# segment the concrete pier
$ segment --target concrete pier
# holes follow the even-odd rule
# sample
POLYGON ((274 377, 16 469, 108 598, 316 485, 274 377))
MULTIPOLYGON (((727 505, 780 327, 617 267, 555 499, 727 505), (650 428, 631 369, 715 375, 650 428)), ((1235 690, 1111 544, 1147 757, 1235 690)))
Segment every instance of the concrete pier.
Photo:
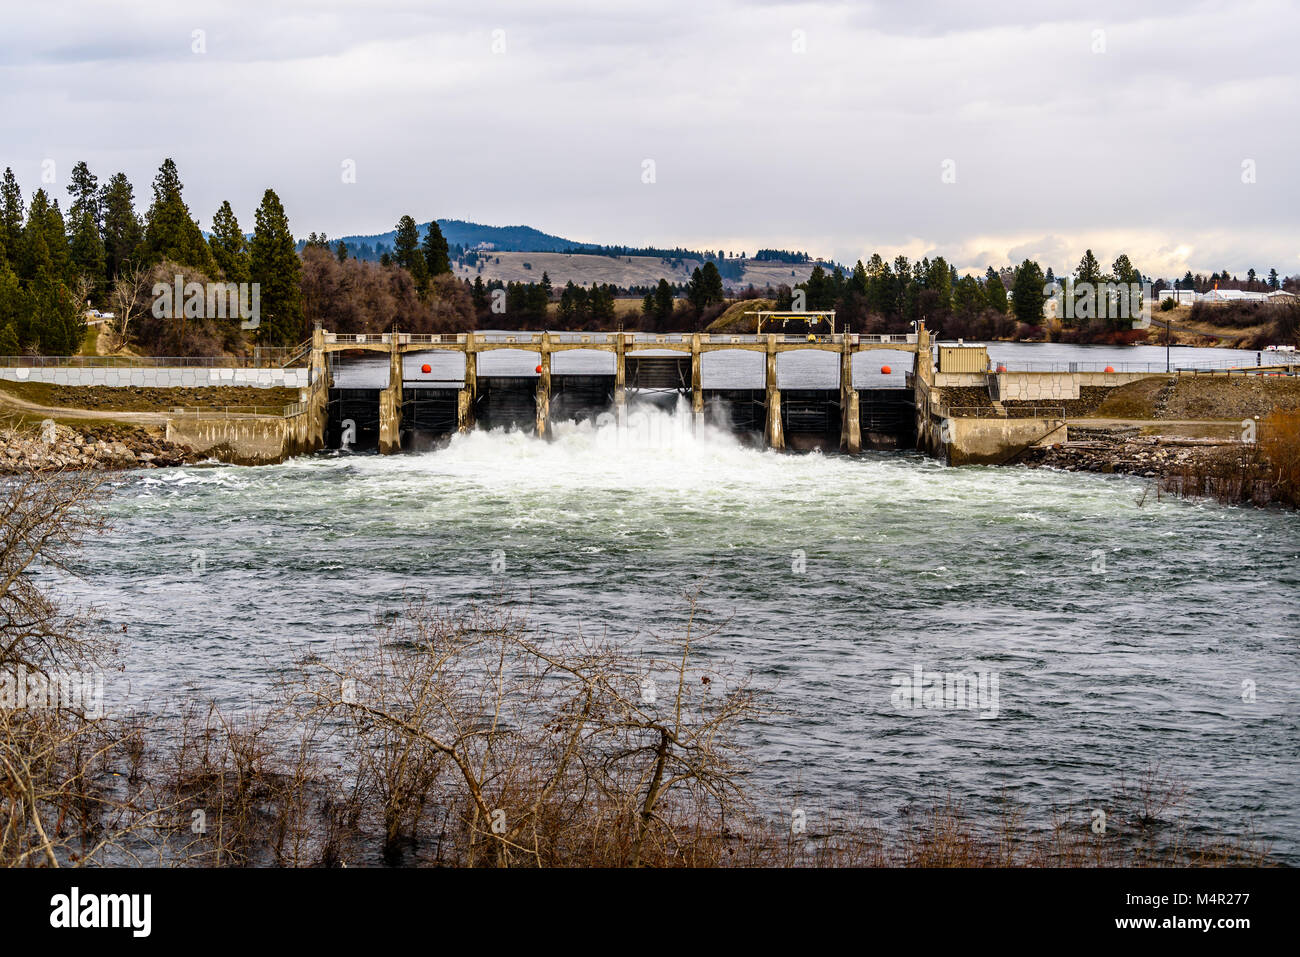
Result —
POLYGON ((786 448, 781 416, 781 395, 778 385, 776 358, 778 353, 775 335, 768 335, 766 358, 766 421, 765 436, 768 447, 779 450, 786 448))
POLYGON ((853 353, 846 342, 841 357, 840 397, 841 401, 841 434, 840 438, 841 450, 851 453, 860 452, 862 447, 861 436, 861 413, 858 393, 853 383, 852 364, 853 353))
POLYGON ((550 438, 551 364, 552 354, 549 333, 542 333, 542 348, 540 352, 540 371, 538 375, 536 391, 536 436, 543 438, 550 438))
POLYGON ((402 352, 395 342, 390 350, 390 364, 388 385, 380 394, 380 424, 379 453, 384 454, 392 454, 400 451, 401 410, 403 385, 402 352))

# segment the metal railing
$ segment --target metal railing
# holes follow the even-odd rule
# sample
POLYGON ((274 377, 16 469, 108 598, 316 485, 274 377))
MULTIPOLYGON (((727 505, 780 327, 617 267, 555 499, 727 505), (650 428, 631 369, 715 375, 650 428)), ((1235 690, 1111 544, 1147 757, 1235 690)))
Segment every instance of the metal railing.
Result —
MULTIPOLYGON (((616 344, 621 335, 626 344, 691 344, 695 333, 591 332, 555 332, 499 331, 450 334, 396 334, 398 345, 462 345, 471 340, 478 343, 539 345, 543 342, 543 335, 554 344, 616 344)), ((815 333, 811 334, 783 333, 757 334, 699 333, 701 343, 728 343, 761 344, 772 338, 779 343, 799 343, 808 342, 842 344, 846 336, 851 344, 916 344, 917 334, 869 335, 837 333, 833 334, 815 333)), ((331 345, 393 345, 393 333, 340 334, 326 332, 324 342, 331 345)))
POLYGON ((228 418, 271 417, 286 417, 297 412, 289 412, 297 406, 305 407, 306 403, 294 403, 287 406, 222 406, 200 407, 172 407, 168 413, 174 416, 212 417, 228 418))
POLYGON ((1258 353, 1258 362, 1250 362, 1243 359, 1213 360, 1182 360, 1166 369, 1166 362, 1085 361, 1074 361, 1047 363, 1021 361, 993 360, 994 369, 989 371, 1074 373, 1079 372, 1104 372, 1108 367, 1115 372, 1139 372, 1160 373, 1219 369, 1224 370, 1244 370, 1262 369, 1271 366, 1284 366, 1300 364, 1295 357, 1286 358, 1288 354, 1270 353, 1258 353))
POLYGON ((254 356, 164 357, 102 356, 0 356, 0 367, 9 368, 244 368, 273 369, 283 368, 281 352, 287 357, 293 350, 277 348, 275 354, 263 354, 254 356))
POLYGON ((938 415, 947 418, 1046 419, 1058 418, 1062 419, 1066 418, 1065 408, 1061 406, 1045 406, 1015 407, 999 409, 993 406, 963 406, 955 407, 940 403, 938 415))

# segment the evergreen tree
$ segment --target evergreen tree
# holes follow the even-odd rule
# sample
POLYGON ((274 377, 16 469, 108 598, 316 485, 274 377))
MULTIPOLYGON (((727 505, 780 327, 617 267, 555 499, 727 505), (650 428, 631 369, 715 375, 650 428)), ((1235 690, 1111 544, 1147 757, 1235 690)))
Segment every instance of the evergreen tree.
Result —
POLYGON ((0 329, 8 328, 15 336, 14 344, 11 350, 0 350, 0 354, 10 356, 18 355, 22 346, 28 344, 23 342, 19 332, 24 326, 24 317, 26 302, 21 290, 18 277, 8 262, 0 257, 0 329))
POLYGON ((224 200, 213 219, 211 233, 208 242, 213 257, 224 279, 229 282, 240 283, 249 281, 248 245, 229 202, 224 200))
POLYGON ((1280 287, 1279 277, 1276 268, 1270 268, 1267 281, 1269 288, 1277 291, 1280 287))
POLYGON ((255 333, 259 340, 273 345, 289 345, 300 341, 306 334, 301 288, 301 264, 287 218, 280 200, 273 190, 267 189, 257 210, 254 234, 249 249, 249 273, 251 281, 260 285, 260 324, 255 333))
POLYGON ((953 298, 953 292, 952 271, 942 256, 937 258, 928 266, 924 280, 924 287, 935 294, 937 300, 936 305, 939 313, 947 312, 952 308, 953 298))
POLYGON ((655 302, 654 317, 662 323, 671 318, 674 307, 675 296, 672 288, 665 278, 661 278, 655 290, 654 296, 655 302))
POLYGON ((429 224, 422 246, 427 271, 429 276, 438 276, 452 271, 447 242, 442 233, 436 220, 432 220, 429 224))
POLYGON ((143 242, 143 226, 135 209, 133 187, 125 174, 119 172, 110 178, 102 193, 100 204, 102 212, 106 278, 111 282, 124 270, 128 262, 132 261, 143 242))
POLYGON ((210 250, 182 197, 183 187, 173 160, 166 158, 160 167, 153 184, 153 202, 147 214, 144 237, 149 258, 153 263, 168 260, 197 270, 209 276, 215 275, 217 267, 210 250))
POLYGON ((397 225, 392 258, 396 265, 409 271, 413 271, 420 239, 418 233, 418 228, 413 218, 408 215, 403 215, 397 225))
MULTIPOLYGON (((44 189, 38 189, 33 195, 27 211, 27 218, 22 228, 17 271, 21 280, 32 281, 42 266, 54 266, 59 256, 57 247, 61 248, 64 254, 62 258, 66 265, 66 240, 61 225, 57 230, 57 235, 50 234, 52 208, 44 189)), ((61 274, 62 270, 56 268, 56 272, 61 274)))
POLYGON ((959 280, 955 288, 953 295, 955 309, 958 314, 969 317, 976 316, 986 308, 988 304, 980 283, 974 276, 968 275, 959 280))
POLYGON ((69 243, 69 251, 71 268, 75 274, 88 282, 92 296, 106 284, 106 258, 104 246, 92 211, 89 207, 83 206, 78 218, 73 223, 73 230, 69 243))
POLYGON ((106 257, 101 232, 102 224, 101 195, 97 179, 90 171, 86 163, 82 160, 73 168, 67 190, 72 198, 68 219, 71 226, 69 241, 70 265, 72 273, 88 282, 93 297, 106 282, 106 257))
POLYGON ((0 243, 6 250, 11 260, 17 262, 25 215, 25 209, 21 191, 11 168, 6 168, 0 184, 0 243))
POLYGON ((28 334, 41 352, 47 355, 72 355, 79 352, 86 328, 82 309, 47 259, 38 268, 35 276, 28 286, 26 300, 27 309, 26 324, 28 334))
POLYGON ((348 258, 348 248, 345 242, 340 240, 337 244, 335 249, 337 261, 341 263, 345 262, 348 258))
POLYGON ((74 222, 79 221, 85 212, 89 211, 97 229, 102 225, 101 208, 101 196, 97 178, 90 171, 85 161, 80 161, 73 167, 67 191, 72 198, 72 203, 69 209, 69 219, 74 222))
POLYGON ((984 296, 989 307, 1003 314, 1007 312, 1008 304, 1006 289, 999 274, 990 266, 987 270, 984 282, 984 296))
POLYGON ((1042 323, 1043 317, 1045 276, 1037 263, 1026 259, 1016 271, 1011 298, 1013 312, 1019 322, 1029 325, 1036 326, 1042 323))
POLYGON ((1087 283, 1096 284, 1102 279, 1098 261, 1089 248, 1085 253, 1075 271, 1074 276, 1076 283, 1087 283))
MULTIPOLYGON (((725 297, 725 290, 721 275, 716 265, 712 262, 707 262, 702 268, 701 273, 705 291, 706 304, 713 304, 722 302, 725 297)), ((611 306, 612 304, 612 292, 611 294, 611 306)))

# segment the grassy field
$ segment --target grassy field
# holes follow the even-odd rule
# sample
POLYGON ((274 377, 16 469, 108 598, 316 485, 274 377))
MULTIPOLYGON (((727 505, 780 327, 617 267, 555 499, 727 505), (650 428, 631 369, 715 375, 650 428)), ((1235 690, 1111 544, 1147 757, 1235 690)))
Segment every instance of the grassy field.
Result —
POLYGON ((27 403, 54 408, 101 410, 108 412, 165 412, 174 407, 195 406, 280 406, 298 401, 298 390, 290 388, 220 387, 185 388, 147 388, 92 386, 68 386, 36 382, 17 382, 0 380, 0 393, 13 397, 27 403))

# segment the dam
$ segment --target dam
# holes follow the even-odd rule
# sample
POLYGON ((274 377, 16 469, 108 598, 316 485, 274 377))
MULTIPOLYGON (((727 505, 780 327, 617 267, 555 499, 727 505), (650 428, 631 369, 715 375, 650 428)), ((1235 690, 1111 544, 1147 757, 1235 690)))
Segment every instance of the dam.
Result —
POLYGON ((869 336, 847 333, 795 335, 592 333, 577 332, 341 335, 318 330, 312 344, 312 366, 330 381, 323 410, 325 448, 375 449, 384 454, 415 448, 476 427, 520 429, 549 438, 553 421, 595 419, 607 415, 624 426, 632 399, 661 404, 678 396, 687 401, 694 424, 709 424, 771 448, 834 448, 851 453, 867 448, 913 448, 916 411, 909 369, 901 386, 860 389, 855 382, 853 357, 878 350, 929 356, 929 340, 924 328, 914 334, 869 336), (838 387, 781 390, 776 357, 795 351, 828 353, 838 365, 838 387), (762 388, 710 388, 705 375, 706 356, 725 351, 753 353, 763 364, 762 388), (368 352, 388 357, 388 373, 383 388, 353 388, 338 382, 341 356, 368 352), (506 351, 526 357, 534 366, 506 363, 507 374, 480 372, 482 356, 506 351), (561 371, 557 358, 576 352, 605 359, 579 371, 561 371), (411 363, 406 357, 451 353, 460 363, 411 363))

